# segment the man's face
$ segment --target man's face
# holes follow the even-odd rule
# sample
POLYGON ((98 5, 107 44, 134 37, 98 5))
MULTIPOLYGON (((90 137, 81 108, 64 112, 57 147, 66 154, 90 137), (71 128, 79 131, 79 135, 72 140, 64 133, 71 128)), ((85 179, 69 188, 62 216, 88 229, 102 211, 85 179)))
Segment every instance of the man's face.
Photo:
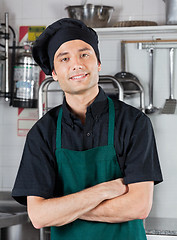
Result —
POLYGON ((95 52, 92 47, 92 46, 81 40, 74 40, 63 43, 56 52, 54 58, 54 69, 52 74, 54 79, 59 81, 60 86, 65 93, 72 94, 81 94, 86 91, 98 85, 99 76, 98 73, 101 69, 101 65, 98 61, 95 52))

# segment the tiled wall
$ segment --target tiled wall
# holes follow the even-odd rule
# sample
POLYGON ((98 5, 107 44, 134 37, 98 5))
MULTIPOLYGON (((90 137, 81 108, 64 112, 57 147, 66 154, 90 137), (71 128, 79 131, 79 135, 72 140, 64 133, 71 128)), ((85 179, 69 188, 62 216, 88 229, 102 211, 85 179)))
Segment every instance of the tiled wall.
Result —
MULTIPOLYGON (((64 9, 67 5, 80 4, 81 0, 74 1, 68 0, 25 0, 0 0, 0 19, 3 21, 5 11, 9 12, 10 18, 10 24, 15 30, 17 34, 19 26, 24 25, 47 25, 62 17, 67 17, 67 13, 64 9)), ((17 171, 22 153, 25 137, 17 137, 17 109, 8 106, 2 98, 0 100, 0 190, 11 190, 17 171)), ((163 0, 121 0, 117 1, 113 0, 94 0, 88 2, 98 4, 111 5, 115 7, 115 12, 113 16, 114 21, 127 20, 150 20, 155 21, 161 24, 165 24, 165 5, 163 0)), ((120 50, 115 41, 108 40, 103 42, 101 40, 100 46, 102 58, 102 74, 114 74, 120 70, 120 50)))

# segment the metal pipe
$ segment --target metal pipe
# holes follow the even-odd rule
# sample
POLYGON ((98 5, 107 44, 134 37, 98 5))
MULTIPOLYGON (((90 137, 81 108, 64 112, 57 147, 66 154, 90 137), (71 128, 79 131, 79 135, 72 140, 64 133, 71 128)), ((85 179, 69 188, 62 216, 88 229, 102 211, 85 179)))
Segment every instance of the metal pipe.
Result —
MULTIPOLYGON (((126 82, 129 83, 133 83, 138 86, 139 90, 135 90, 135 93, 140 93, 140 110, 143 112, 145 112, 145 92, 143 87, 140 82, 135 81, 137 80, 130 79, 126 79, 126 82)), ((133 93, 133 91, 130 91, 130 93, 133 93)), ((125 91, 125 95, 127 92, 128 91, 125 91)))
POLYGON ((9 15, 6 11, 5 16, 5 59, 6 57, 5 62, 5 101, 8 101, 9 99, 10 86, 9 85, 9 35, 8 37, 9 33, 9 15))
MULTIPOLYGON (((45 86, 50 83, 54 81, 52 77, 49 77, 45 79, 41 84, 39 88, 38 95, 38 113, 40 119, 43 115, 43 95, 45 86)), ((46 90, 45 91, 46 93, 46 90)))
POLYGON ((170 82, 169 86, 170 90, 170 97, 168 98, 173 99, 174 99, 174 92, 173 94, 174 88, 174 48, 171 48, 170 51, 170 82))

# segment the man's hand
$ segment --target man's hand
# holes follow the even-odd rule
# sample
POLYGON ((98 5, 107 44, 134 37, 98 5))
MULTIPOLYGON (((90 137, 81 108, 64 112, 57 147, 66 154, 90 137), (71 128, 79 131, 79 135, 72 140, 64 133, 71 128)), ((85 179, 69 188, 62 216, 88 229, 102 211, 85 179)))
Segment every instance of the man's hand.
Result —
MULTIPOLYGON (((151 209, 153 196, 153 190, 154 182, 139 182, 141 183, 137 183, 129 184, 127 188, 128 188, 127 192, 114 198, 105 201, 101 203, 96 207, 90 211, 81 216, 80 219, 90 221, 106 222, 113 223, 123 222, 132 220, 137 219, 145 219, 148 215, 151 209)), ((112 181, 113 185, 121 183, 117 180, 114 181, 112 181)), ((113 197, 114 193, 114 186, 110 191, 113 197)), ((109 181, 110 185, 111 187, 111 181, 110 183, 109 181)))
POLYGON ((128 192, 128 187, 123 183, 123 179, 121 178, 107 182, 104 182, 103 185, 105 188, 105 192, 107 195, 105 196, 105 200, 112 199, 116 197, 120 196, 128 192))

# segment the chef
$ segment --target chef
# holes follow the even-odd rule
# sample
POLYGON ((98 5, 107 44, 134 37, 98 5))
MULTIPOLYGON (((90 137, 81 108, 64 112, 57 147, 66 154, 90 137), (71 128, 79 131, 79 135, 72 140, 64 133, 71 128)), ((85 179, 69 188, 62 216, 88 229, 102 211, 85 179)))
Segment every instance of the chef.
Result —
POLYGON ((51 226, 51 240, 58 240, 142 240, 146 239, 143 221, 149 214, 152 204, 154 184, 161 183, 162 177, 153 130, 149 118, 139 110, 120 101, 110 99, 98 85, 99 75, 101 64, 98 46, 98 38, 96 32, 78 20, 66 18, 57 21, 46 28, 34 44, 33 51, 33 56, 35 60, 47 75, 52 75, 54 80, 58 81, 65 95, 63 104, 52 109, 37 122, 28 133, 21 162, 12 193, 13 197, 22 204, 27 204, 28 214, 35 228, 40 228, 51 226))

